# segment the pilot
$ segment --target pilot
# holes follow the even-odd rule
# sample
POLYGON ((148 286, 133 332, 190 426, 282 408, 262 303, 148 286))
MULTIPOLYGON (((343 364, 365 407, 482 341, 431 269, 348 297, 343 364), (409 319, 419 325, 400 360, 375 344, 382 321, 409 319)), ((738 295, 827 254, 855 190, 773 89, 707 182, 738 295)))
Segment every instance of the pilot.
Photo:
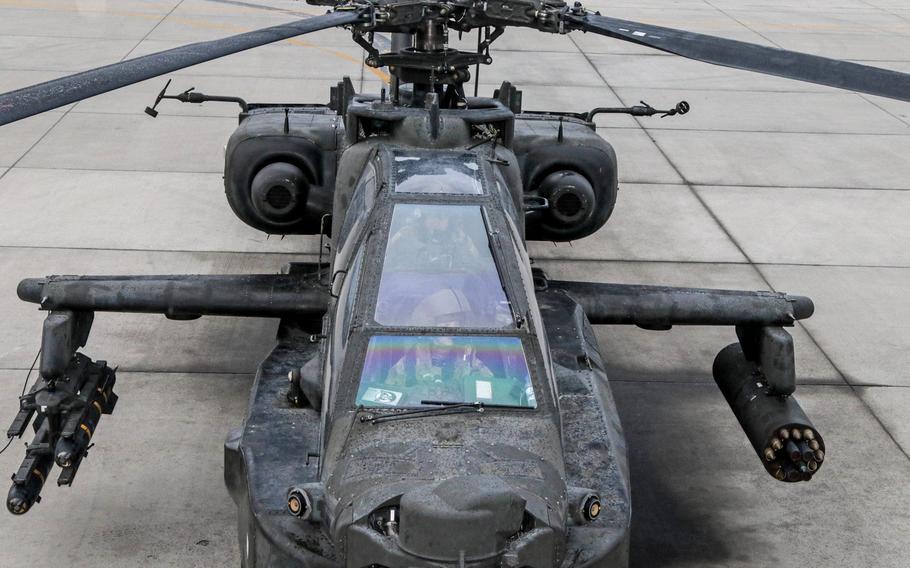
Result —
POLYGON ((429 206, 415 208, 412 220, 390 237, 388 248, 390 252, 389 257, 397 269, 414 269, 443 271, 470 268, 470 259, 479 258, 479 251, 471 238, 465 231, 459 219, 451 220, 448 214, 453 210, 444 206, 429 206))
POLYGON ((474 322, 472 305, 465 290, 453 287, 447 287, 442 289, 432 290, 427 290, 427 295, 419 299, 407 319, 408 325, 422 327, 443 327, 448 328, 471 327, 474 322))
POLYGON ((486 379, 494 377, 493 373, 476 355, 476 351, 469 338, 457 338, 450 336, 424 336, 416 339, 413 349, 405 354, 390 368, 384 384, 402 387, 409 402, 415 403, 421 400, 440 400, 456 402, 473 401, 473 390, 467 389, 465 382, 469 379, 486 379))
POLYGON ((476 350, 468 338, 455 338, 450 336, 432 337, 430 342, 423 343, 417 347, 415 371, 417 384, 423 394, 421 398, 457 402, 473 402, 474 390, 466 389, 466 379, 493 378, 493 373, 476 355, 476 350))

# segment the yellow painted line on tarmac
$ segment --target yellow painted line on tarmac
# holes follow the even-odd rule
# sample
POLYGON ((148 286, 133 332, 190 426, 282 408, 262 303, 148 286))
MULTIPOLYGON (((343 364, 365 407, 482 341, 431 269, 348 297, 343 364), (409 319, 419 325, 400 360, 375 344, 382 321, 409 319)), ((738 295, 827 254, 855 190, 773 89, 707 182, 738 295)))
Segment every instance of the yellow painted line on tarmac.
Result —
MULTIPOLYGON (((101 10, 87 10, 79 6, 39 0, 0 0, 0 7, 43 10, 55 12, 89 12, 102 13, 119 16, 152 20, 158 20, 162 19, 162 14, 105 9, 101 10)), ((389 83, 390 77, 384 71, 363 65, 362 59, 342 51, 326 47, 298 38, 291 38, 283 42, 289 44, 316 50, 332 56, 361 66, 385 83, 389 83)), ((229 24, 220 23, 209 20, 169 16, 168 20, 185 26, 203 29, 217 29, 235 33, 251 32, 253 28, 246 28, 229 24)), ((171 9, 170 5, 159 5, 164 9, 171 9)))
POLYGON ((174 7, 170 4, 149 4, 149 8, 159 10, 158 14, 147 12, 127 12, 109 9, 104 2, 99 6, 94 6, 95 3, 85 2, 80 2, 65 4, 61 1, 37 0, 0 0, 0 7, 5 7, 23 9, 45 10, 61 12, 104 13, 117 15, 134 14, 159 19, 174 7))
MULTIPOLYGON (((116 5, 121 0, 0 0, 0 6, 28 9, 46 9, 58 11, 76 11, 86 13, 92 13, 123 14, 122 10, 113 9, 111 5, 116 5)), ((263 14, 262 10, 234 5, 221 4, 212 6, 202 5, 191 8, 192 13, 213 15, 228 14, 263 14)), ((141 2, 137 9, 142 10, 144 14, 161 16, 169 12, 174 8, 175 2, 165 3, 141 2)))

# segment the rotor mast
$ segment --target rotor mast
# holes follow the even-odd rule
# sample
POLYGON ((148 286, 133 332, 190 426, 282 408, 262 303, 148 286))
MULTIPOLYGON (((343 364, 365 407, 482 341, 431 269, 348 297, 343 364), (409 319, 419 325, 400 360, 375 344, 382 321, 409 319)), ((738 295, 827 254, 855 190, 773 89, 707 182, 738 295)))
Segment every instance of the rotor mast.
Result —
POLYGON ((435 92, 444 107, 463 106, 464 96, 462 84, 471 77, 466 67, 455 69, 448 74, 446 67, 449 34, 446 20, 441 18, 432 18, 425 21, 410 36, 412 43, 404 49, 416 57, 423 57, 429 60, 441 60, 442 64, 434 68, 416 72, 401 65, 390 70, 397 77, 399 88, 392 94, 396 103, 402 104, 400 87, 402 82, 412 83, 411 105, 423 106, 426 93, 435 92))
POLYGON ((489 53, 489 44, 502 33, 500 27, 492 34, 487 34, 488 40, 479 44, 476 51, 463 51, 449 46, 449 27, 455 27, 460 33, 479 27, 490 27, 473 22, 465 25, 460 24, 455 12, 460 10, 463 15, 465 8, 440 2, 429 2, 424 5, 420 17, 402 13, 388 6, 388 12, 376 11, 376 24, 353 27, 353 39, 368 52, 366 64, 374 68, 387 67, 392 78, 390 83, 392 100, 398 106, 424 107, 427 93, 435 93, 441 108, 465 108, 467 103, 463 85, 471 79, 470 67, 481 63, 488 64, 492 62, 489 53), (392 43, 390 52, 381 53, 373 46, 371 34, 377 31, 392 31, 392 43))

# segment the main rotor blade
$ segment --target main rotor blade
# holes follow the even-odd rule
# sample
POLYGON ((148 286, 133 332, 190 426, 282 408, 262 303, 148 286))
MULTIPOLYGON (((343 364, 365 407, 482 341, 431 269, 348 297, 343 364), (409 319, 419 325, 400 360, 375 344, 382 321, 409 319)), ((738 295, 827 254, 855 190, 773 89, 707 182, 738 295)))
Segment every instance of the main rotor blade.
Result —
POLYGON ((359 21, 364 12, 354 11, 340 11, 232 36, 221 39, 196 43, 124 61, 13 91, 0 95, 0 126, 100 94, 201 63, 253 48, 324 29, 341 26, 359 21))
POLYGON ((590 14, 582 16, 569 15, 567 19, 577 25, 579 29, 653 48, 698 61, 798 80, 910 102, 910 74, 770 47, 690 32, 590 14))

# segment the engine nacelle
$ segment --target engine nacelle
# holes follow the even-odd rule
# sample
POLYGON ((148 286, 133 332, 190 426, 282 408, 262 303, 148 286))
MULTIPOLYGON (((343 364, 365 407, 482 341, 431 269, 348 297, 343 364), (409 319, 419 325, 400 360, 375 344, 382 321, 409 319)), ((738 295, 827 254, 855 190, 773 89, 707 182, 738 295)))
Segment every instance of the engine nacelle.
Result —
POLYGON ((254 108, 242 116, 242 122, 228 142, 225 159, 225 189, 228 201, 236 215, 248 225, 271 234, 319 234, 323 216, 332 212, 336 158, 339 137, 344 133, 338 118, 330 109, 322 107, 282 107, 254 108))
POLYGON ((576 118, 537 114, 523 114, 516 117, 513 149, 518 157, 521 166, 525 195, 546 198, 549 206, 546 210, 533 212, 526 217, 526 235, 528 240, 569 241, 589 236, 601 228, 609 218, 615 205, 618 187, 616 156, 612 146, 598 135, 585 121, 576 118))

